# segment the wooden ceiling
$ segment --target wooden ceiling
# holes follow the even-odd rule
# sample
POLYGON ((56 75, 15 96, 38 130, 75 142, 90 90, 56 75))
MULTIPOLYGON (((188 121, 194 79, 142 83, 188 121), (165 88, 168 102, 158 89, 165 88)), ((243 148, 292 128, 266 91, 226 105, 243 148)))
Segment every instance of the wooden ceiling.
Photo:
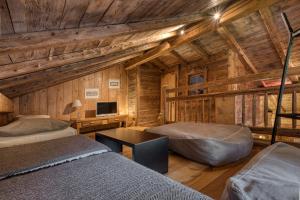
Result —
MULTIPOLYGON (((281 11, 287 12, 293 26, 300 27, 300 0, 294 0, 283 1, 277 0, 188 0, 79 0, 0 0, 0 92, 10 97, 14 97, 86 75, 118 63, 123 63, 129 68, 147 62, 162 69, 166 69, 179 64, 187 64, 195 62, 205 63, 226 55, 228 48, 238 52, 242 61, 254 73, 281 68, 287 44, 287 33, 280 15, 281 11), (221 11, 222 15, 218 23, 211 18, 216 11, 221 11), (184 28, 185 34, 179 34, 184 28)), ((292 66, 300 66, 300 41, 296 41, 292 62, 292 66)), ((298 81, 297 77, 293 77, 293 81, 298 81)))

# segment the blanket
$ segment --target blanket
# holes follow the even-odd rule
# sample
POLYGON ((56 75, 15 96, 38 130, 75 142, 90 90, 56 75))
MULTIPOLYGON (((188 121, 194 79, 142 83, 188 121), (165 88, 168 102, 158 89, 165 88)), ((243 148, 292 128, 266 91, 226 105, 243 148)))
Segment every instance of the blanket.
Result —
POLYGON ((70 136, 72 137, 67 137, 53 140, 36 143, 4 148, 0 148, 0 180, 5 178, 19 174, 25 173, 47 167, 52 166, 84 157, 91 155, 98 154, 110 151, 108 147, 100 143, 91 140, 83 136, 70 136))

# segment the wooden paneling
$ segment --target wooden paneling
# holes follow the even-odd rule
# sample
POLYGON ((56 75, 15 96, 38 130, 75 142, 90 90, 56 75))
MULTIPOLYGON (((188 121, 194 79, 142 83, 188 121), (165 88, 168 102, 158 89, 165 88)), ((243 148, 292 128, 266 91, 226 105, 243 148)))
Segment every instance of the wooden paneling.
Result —
POLYGON ((69 120, 77 116, 72 107, 72 102, 76 99, 80 99, 83 106, 79 109, 80 115, 82 118, 87 117, 91 117, 88 111, 95 110, 97 101, 118 101, 119 114, 127 114, 127 79, 126 72, 121 64, 114 67, 86 76, 41 90, 18 97, 14 99, 15 109, 15 113, 22 114, 47 114, 54 118, 65 120, 69 120), (99 88, 100 94, 99 99, 85 99, 85 88, 99 88), (109 89, 109 79, 120 79, 120 89, 109 89))
POLYGON ((2 126, 6 124, 12 120, 12 114, 14 111, 14 106, 12 101, 8 98, 2 94, 0 92, 0 126, 2 126))
POLYGON ((129 116, 132 121, 131 123, 136 125, 143 126, 154 126, 159 124, 160 104, 161 77, 159 68, 152 65, 143 65, 136 68, 128 71, 128 106, 129 116))
POLYGON ((130 123, 131 123, 135 124, 137 116, 137 69, 131 69, 133 70, 128 70, 128 107, 128 112, 130 123))
POLYGON ((2 94, 0 92, 0 113, 14 112, 13 111, 13 104, 11 100, 2 94))
POLYGON ((161 76, 160 71, 158 68, 151 65, 143 65, 139 67, 138 82, 139 82, 138 87, 138 99, 139 97, 138 104, 138 125, 141 126, 155 126, 159 125, 160 104, 161 86, 161 76))

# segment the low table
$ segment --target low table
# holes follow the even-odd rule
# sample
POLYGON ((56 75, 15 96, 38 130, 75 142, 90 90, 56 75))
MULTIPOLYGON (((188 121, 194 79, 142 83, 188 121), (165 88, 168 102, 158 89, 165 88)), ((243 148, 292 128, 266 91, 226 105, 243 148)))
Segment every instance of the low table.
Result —
POLYGON ((96 140, 106 145, 111 148, 115 152, 122 152, 122 145, 125 145, 131 147, 133 151, 133 160, 149 168, 162 173, 168 173, 168 137, 152 133, 148 133, 140 131, 123 128, 118 128, 104 131, 96 132, 96 140))

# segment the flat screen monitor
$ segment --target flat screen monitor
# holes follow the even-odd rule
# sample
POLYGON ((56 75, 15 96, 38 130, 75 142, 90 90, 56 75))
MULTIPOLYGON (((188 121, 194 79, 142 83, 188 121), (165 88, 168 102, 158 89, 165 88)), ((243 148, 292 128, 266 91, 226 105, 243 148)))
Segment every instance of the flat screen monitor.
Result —
POLYGON ((115 115, 117 114, 117 102, 97 102, 97 105, 96 116, 100 116, 115 115))

